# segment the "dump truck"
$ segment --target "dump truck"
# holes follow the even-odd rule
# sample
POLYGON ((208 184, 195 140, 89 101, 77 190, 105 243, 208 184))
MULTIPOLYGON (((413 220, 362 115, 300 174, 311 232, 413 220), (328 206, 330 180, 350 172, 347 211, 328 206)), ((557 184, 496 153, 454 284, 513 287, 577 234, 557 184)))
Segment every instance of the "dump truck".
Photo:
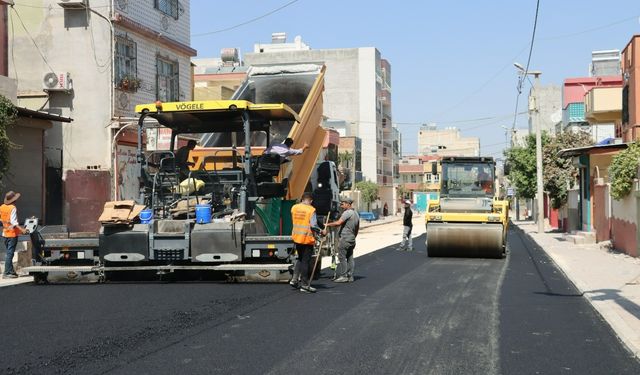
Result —
MULTIPOLYGON (((428 201, 428 208, 425 215, 427 252, 429 257, 478 257, 501 258, 506 255, 506 235, 508 228, 508 201, 499 200, 496 195, 495 182, 495 161, 490 157, 444 157, 441 161, 440 193, 438 199, 428 201)), ((433 163, 433 174, 437 174, 437 164, 433 163)))

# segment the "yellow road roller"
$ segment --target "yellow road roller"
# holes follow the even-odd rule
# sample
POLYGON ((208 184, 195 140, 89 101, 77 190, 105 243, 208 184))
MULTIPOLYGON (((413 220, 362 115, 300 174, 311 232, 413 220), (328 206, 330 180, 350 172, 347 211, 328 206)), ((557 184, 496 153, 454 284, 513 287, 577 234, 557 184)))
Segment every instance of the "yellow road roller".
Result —
MULTIPOLYGON (((443 157, 441 163, 440 193, 438 200, 429 200, 427 212, 425 216, 426 226, 426 244, 428 257, 474 257, 503 258, 506 250, 506 235, 508 227, 508 215, 509 201, 499 200, 496 193, 495 174, 495 160, 490 157, 443 157)), ((432 175, 438 174, 437 163, 432 163, 432 175)))

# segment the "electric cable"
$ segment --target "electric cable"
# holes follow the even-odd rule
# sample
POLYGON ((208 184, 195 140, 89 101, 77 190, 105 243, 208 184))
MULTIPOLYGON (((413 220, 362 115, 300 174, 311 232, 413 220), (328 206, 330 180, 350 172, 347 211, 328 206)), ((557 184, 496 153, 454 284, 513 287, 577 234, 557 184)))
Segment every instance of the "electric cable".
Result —
POLYGON ((539 10, 540 0, 537 0, 536 5, 536 9, 535 13, 534 22, 529 51, 527 62, 525 69, 518 81, 516 100, 514 112, 514 117, 512 126, 512 130, 515 129, 517 119, 517 115, 519 102, 519 98, 522 92, 522 84, 524 80, 528 75, 529 69, 535 38, 536 33, 539 10))
POLYGON ((33 43, 41 57, 52 73, 57 74, 56 72, 51 66, 38 46, 36 42, 29 32, 17 10, 12 6, 11 7, 11 8, 14 12, 18 18, 22 26, 26 33, 33 43))
POLYGON ((293 0, 279 7, 264 14, 241 23, 225 28, 213 31, 196 34, 192 34, 191 37, 197 37, 216 34, 232 30, 256 21, 266 17, 279 11, 299 1, 300 0, 293 0))

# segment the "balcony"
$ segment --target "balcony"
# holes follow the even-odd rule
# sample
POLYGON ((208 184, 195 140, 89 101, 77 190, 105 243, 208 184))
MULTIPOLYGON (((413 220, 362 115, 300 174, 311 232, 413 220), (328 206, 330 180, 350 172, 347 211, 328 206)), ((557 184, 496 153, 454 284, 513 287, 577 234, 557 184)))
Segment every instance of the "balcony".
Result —
POLYGON ((585 97, 585 118, 590 123, 612 123, 621 120, 622 114, 622 87, 593 87, 585 97))
POLYGON ((565 123, 581 123, 585 122, 585 108, 584 103, 580 102, 574 103, 569 103, 564 111, 564 115, 566 120, 565 123))

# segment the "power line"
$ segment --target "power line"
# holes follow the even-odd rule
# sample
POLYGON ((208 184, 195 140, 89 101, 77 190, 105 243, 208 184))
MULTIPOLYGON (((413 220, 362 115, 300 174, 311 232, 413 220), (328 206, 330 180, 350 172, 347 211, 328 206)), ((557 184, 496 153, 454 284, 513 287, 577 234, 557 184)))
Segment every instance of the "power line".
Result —
POLYGON ((293 0, 275 9, 264 14, 241 23, 225 28, 209 32, 202 33, 196 34, 192 34, 191 37, 197 37, 216 34, 232 30, 264 18, 281 10, 299 1, 300 0, 293 0))
POLYGON ((51 72, 56 73, 56 72, 51 66, 38 46, 36 42, 27 29, 22 20, 22 19, 16 9, 12 6, 11 7, 11 8, 14 12, 18 18, 23 28, 28 36, 29 37, 36 48, 36 49, 45 63, 49 68, 51 72))
MULTIPOLYGON (((437 117, 450 111, 458 107, 464 103, 469 99, 480 92, 494 80, 509 66, 517 59, 520 54, 526 50, 529 45, 525 45, 513 58, 503 66, 491 77, 475 90, 469 94, 465 96, 458 102, 452 106, 438 113, 435 117, 437 117)), ((547 37, 539 38, 539 41, 548 41, 572 37, 575 36, 600 30, 626 22, 630 20, 637 19, 640 15, 626 18, 607 24, 573 33, 547 37)))
POLYGON ((607 28, 632 20, 638 19, 639 15, 634 15, 634 16, 615 21, 611 23, 580 31, 573 33, 554 36, 539 38, 540 41, 547 41, 560 39, 572 37, 587 33, 593 32, 607 28))
POLYGON ((529 52, 526 65, 525 70, 519 78, 518 83, 516 100, 514 112, 514 117, 512 127, 514 130, 516 124, 519 101, 520 96, 522 91, 522 84, 525 78, 527 78, 528 73, 534 44, 536 31, 537 27, 537 23, 539 11, 540 0, 537 0, 534 21, 533 29, 531 39, 529 52))
MULTIPOLYGON (((417 126, 423 126, 429 122, 433 122, 446 125, 451 124, 459 124, 463 123, 484 121, 491 120, 501 120, 509 118, 514 114, 508 113, 510 114, 505 114, 468 119, 457 120, 447 121, 424 121, 402 122, 393 122, 394 125, 417 126)), ((347 123, 360 124, 375 124, 379 123, 378 121, 358 120, 334 119, 330 120, 336 120, 343 121, 347 123)), ((476 127, 480 127, 488 125, 495 123, 494 121, 490 123, 480 124, 470 128, 464 128, 467 129, 472 129, 476 127)), ((529 113, 525 111, 518 113, 518 116, 523 115, 529 113)))

